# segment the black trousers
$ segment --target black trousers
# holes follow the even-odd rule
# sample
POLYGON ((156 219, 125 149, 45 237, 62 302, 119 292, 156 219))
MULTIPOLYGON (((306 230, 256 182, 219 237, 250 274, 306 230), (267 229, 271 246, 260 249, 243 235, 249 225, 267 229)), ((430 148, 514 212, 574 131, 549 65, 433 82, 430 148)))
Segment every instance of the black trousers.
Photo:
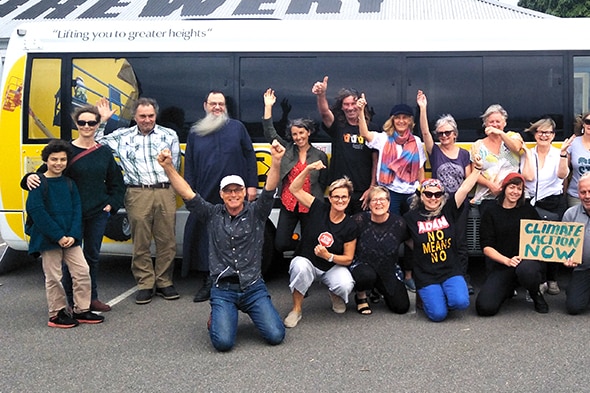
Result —
POLYGON ((392 263, 382 267, 376 268, 366 263, 358 263, 352 268, 351 273, 355 281, 355 290, 360 291, 367 291, 375 288, 381 293, 388 308, 393 312, 399 314, 404 314, 409 310, 410 304, 407 291, 403 282, 397 279, 395 272, 395 264, 392 263))

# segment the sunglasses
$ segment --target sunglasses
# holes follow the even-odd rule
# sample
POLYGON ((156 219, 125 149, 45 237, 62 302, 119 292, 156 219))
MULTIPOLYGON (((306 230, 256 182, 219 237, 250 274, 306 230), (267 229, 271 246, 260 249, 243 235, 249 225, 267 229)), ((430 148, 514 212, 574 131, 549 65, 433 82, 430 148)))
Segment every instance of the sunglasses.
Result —
POLYGON ((433 197, 437 199, 442 197, 445 194, 441 191, 434 192, 428 191, 423 191, 422 194, 427 198, 433 198, 433 197))
POLYGON ((94 121, 94 120, 89 121, 77 120, 76 122, 78 126, 84 126, 89 125, 87 126, 93 127, 97 125, 98 123, 98 121, 94 121))
POLYGON ((589 118, 585 118, 584 120, 583 118, 583 123, 586 125, 590 125, 590 120, 589 118))
POLYGON ((449 137, 455 132, 451 131, 440 131, 442 132, 437 132, 437 136, 440 138, 441 136, 448 137, 449 137))

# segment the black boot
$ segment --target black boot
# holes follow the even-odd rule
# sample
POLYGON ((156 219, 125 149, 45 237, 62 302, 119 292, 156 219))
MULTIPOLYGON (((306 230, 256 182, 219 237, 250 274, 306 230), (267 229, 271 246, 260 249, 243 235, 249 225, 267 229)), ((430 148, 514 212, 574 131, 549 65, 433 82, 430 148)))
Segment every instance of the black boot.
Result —
POLYGON ((207 273, 203 282, 203 285, 197 293, 193 299, 194 302, 202 302, 206 301, 210 299, 210 295, 212 284, 212 280, 209 274, 207 273))
POLYGON ((549 307, 543 296, 541 292, 537 290, 536 292, 529 292, 531 299, 533 300, 535 311, 539 313, 548 313, 549 309, 549 307))

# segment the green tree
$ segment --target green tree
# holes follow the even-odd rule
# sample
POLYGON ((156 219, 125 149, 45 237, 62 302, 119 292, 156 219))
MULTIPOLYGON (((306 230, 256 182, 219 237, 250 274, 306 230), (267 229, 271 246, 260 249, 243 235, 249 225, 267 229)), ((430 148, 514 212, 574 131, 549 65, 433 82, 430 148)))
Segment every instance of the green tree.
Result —
POLYGON ((519 0, 518 6, 545 13, 560 17, 590 17, 590 0, 519 0))

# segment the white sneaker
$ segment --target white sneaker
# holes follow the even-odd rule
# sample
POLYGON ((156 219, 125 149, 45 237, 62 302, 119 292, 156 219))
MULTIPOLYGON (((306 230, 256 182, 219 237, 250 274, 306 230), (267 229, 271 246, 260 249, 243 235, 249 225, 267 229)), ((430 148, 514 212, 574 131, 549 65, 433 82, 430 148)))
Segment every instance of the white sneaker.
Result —
POLYGON ((547 284, 548 286, 547 293, 551 295, 556 295, 560 293, 560 289, 557 282, 555 281, 548 281, 547 284))
POLYGON ((284 320, 284 326, 287 328, 292 328, 296 326, 301 319, 302 318, 302 314, 301 312, 291 311, 284 320))
POLYGON ((547 282, 545 282, 541 284, 540 283, 539 290, 540 291, 542 295, 543 294, 547 292, 549 287, 547 282))
POLYGON ((332 304, 332 310, 336 313, 340 314, 345 313, 346 309, 346 305, 343 299, 340 297, 330 292, 330 296, 332 304))

